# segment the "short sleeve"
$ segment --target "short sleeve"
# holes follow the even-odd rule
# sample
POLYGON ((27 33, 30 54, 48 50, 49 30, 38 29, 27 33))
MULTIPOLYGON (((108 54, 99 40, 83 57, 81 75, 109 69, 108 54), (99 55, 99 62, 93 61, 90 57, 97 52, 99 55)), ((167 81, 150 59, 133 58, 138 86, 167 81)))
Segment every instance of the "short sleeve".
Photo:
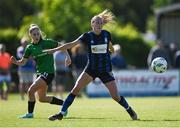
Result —
POLYGON ((84 43, 85 42, 89 42, 90 40, 88 33, 86 33, 82 34, 81 36, 79 36, 78 40, 79 40, 84 43))
POLYGON ((47 39, 48 44, 47 42, 48 48, 54 48, 58 46, 58 42, 52 39, 47 39))
POLYGON ((25 51, 23 57, 25 58, 29 58, 31 56, 31 52, 30 45, 28 45, 25 49, 25 51))

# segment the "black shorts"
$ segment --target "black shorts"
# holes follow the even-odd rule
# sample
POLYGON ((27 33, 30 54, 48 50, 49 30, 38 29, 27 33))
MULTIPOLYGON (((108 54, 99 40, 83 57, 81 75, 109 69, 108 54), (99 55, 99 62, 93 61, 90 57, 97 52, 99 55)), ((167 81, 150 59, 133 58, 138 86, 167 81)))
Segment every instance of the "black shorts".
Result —
POLYGON ((51 84, 52 81, 54 77, 54 73, 49 73, 43 72, 45 73, 42 73, 38 75, 37 74, 37 79, 39 77, 43 79, 46 83, 47 85, 51 84))
POLYGON ((94 80, 96 77, 98 78, 105 84, 111 81, 115 80, 114 76, 112 72, 100 72, 94 71, 87 69, 85 69, 85 72, 92 77, 93 77, 94 80))

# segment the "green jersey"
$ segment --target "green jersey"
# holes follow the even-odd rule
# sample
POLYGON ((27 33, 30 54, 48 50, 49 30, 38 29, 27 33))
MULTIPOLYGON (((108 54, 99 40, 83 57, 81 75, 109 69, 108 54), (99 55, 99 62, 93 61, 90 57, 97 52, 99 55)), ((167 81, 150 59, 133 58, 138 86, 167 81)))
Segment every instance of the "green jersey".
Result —
POLYGON ((23 57, 26 58, 30 58, 28 57, 32 56, 36 63, 36 70, 37 74, 45 72, 50 73, 54 73, 54 61, 53 54, 51 54, 43 53, 43 50, 48 49, 54 48, 58 46, 58 42, 55 41, 50 39, 43 39, 37 44, 30 43, 30 44, 26 46, 28 47, 26 47, 25 52, 23 57))

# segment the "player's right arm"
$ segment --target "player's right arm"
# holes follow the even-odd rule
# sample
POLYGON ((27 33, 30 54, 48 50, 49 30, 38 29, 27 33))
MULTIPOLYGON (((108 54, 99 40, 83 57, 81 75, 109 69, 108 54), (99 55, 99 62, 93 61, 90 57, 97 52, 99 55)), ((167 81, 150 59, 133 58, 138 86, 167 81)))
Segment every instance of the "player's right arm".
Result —
POLYGON ((30 44, 31 45, 27 45, 27 47, 26 47, 23 55, 20 60, 17 60, 13 55, 11 58, 11 63, 15 64, 19 66, 21 66, 25 65, 28 60, 29 57, 31 57, 33 48, 34 47, 30 44))
POLYGON ((82 42, 78 39, 75 40, 69 43, 64 44, 58 47, 51 49, 44 50, 43 52, 48 52, 46 53, 51 54, 55 52, 60 50, 63 51, 64 51, 71 48, 80 43, 82 42))
POLYGON ((11 56, 11 63, 16 64, 16 65, 21 66, 25 65, 28 59, 23 57, 19 60, 15 60, 17 59, 13 56, 11 56))

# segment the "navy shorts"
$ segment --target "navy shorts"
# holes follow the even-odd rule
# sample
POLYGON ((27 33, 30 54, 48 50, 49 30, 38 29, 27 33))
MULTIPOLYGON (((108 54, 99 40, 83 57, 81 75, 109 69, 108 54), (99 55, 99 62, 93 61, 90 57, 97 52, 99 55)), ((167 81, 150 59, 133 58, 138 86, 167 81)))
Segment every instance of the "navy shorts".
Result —
POLYGON ((43 72, 45 73, 39 73, 41 74, 37 75, 37 79, 39 77, 45 81, 47 85, 51 84, 51 83, 54 78, 54 73, 49 73, 43 72))
POLYGON ((100 72, 94 71, 87 69, 85 69, 85 72, 92 77, 93 77, 93 80, 95 80, 95 78, 98 78, 105 84, 111 81, 115 80, 115 79, 112 72, 100 72))

